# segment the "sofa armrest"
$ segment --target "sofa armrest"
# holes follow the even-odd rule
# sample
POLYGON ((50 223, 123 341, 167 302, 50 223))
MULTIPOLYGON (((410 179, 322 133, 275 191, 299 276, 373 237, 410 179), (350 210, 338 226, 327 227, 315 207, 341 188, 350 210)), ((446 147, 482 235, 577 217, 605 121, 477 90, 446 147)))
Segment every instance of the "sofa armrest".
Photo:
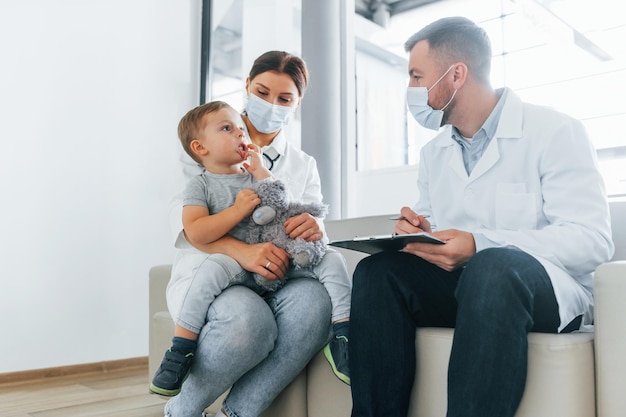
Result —
POLYGON ((166 288, 170 279, 171 265, 159 265, 151 268, 149 272, 149 374, 150 380, 158 368, 163 356, 163 352, 169 347, 171 338, 173 335, 174 324, 168 312, 166 298, 166 288))
POLYGON ((597 417, 614 417, 623 416, 626 409, 626 397, 623 391, 626 384, 626 304, 625 300, 626 290, 626 261, 617 261, 603 264, 595 271, 595 340, 597 413, 597 417))
POLYGON ((161 311, 167 311, 168 309, 165 295, 171 272, 171 265, 159 265, 151 268, 149 272, 149 315, 150 321, 155 315, 155 314, 161 311))

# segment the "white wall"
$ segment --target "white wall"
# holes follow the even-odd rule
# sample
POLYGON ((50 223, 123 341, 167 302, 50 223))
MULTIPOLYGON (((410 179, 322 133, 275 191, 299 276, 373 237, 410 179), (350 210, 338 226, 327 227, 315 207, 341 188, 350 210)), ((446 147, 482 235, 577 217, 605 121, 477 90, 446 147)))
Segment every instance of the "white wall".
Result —
POLYGON ((181 116, 197 102, 200 17, 200 0, 29 0, 0 0, 0 249, 0 373, 129 358, 147 355, 148 336, 147 273, 152 265, 171 262, 173 254, 168 223, 168 201, 180 185, 176 126, 181 116))

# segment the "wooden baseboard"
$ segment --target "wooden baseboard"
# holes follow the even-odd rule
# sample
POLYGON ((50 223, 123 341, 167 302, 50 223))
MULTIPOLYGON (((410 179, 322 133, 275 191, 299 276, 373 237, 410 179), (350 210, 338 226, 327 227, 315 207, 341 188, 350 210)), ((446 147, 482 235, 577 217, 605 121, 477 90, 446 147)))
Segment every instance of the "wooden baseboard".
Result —
POLYGON ((148 356, 118 360, 58 367, 31 370, 6 373, 0 373, 0 385, 9 384, 15 384, 47 379, 90 374, 106 373, 114 371, 134 369, 132 370, 144 369, 148 370, 148 356))

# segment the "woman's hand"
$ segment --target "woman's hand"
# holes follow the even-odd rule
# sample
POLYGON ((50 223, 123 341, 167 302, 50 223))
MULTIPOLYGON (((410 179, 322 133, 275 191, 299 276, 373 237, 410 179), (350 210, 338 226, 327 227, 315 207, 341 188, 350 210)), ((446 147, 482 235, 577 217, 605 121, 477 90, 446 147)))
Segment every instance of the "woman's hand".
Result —
POLYGON ((303 213, 299 215, 289 218, 284 224, 286 233, 293 239, 300 238, 306 241, 315 241, 323 239, 324 234, 323 230, 318 222, 320 220, 308 213, 303 213))
POLYGON ((268 279, 283 279, 289 266, 290 257, 287 252, 271 243, 248 244, 228 235, 224 235, 221 239, 209 244, 191 244, 198 249, 209 254, 216 253, 220 253, 229 256, 237 261, 241 266, 245 270, 258 273, 268 279))
POLYGON ((270 242, 247 245, 242 245, 237 252, 237 256, 233 256, 236 261, 246 270, 257 273, 268 279, 283 279, 289 266, 289 256, 286 251, 278 247, 270 242))

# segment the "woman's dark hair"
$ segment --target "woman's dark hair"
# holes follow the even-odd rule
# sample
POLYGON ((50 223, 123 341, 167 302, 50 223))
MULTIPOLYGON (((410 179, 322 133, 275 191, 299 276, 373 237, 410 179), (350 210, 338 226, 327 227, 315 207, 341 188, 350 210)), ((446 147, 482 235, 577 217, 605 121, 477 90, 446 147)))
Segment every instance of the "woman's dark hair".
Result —
POLYGON ((283 51, 268 51, 257 58, 253 64, 249 74, 249 79, 252 80, 259 74, 269 71, 275 71, 280 73, 284 73, 290 76, 294 82, 299 93, 300 97, 302 97, 308 85, 308 73, 305 62, 301 58, 283 51))

